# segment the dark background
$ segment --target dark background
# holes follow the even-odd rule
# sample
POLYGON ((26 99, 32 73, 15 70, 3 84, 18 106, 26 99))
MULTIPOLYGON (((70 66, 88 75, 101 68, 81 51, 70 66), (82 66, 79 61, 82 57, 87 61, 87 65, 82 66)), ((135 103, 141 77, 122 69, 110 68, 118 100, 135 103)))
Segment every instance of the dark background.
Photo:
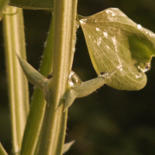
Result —
MULTIPOLYGON (((67 154, 68 155, 155 155, 155 104, 154 97, 155 93, 153 93, 155 86, 154 78, 155 80, 155 62, 153 59, 152 64, 152 69, 147 73, 148 77, 148 82, 146 86, 143 90, 130 92, 126 91, 119 91, 106 86, 103 87, 90 96, 76 100, 72 107, 70 108, 69 115, 67 133, 67 141, 76 140, 76 142, 67 154)), ((79 0, 78 12, 83 15, 90 15, 109 7, 118 7, 134 21, 141 24, 145 27, 150 29, 155 32, 155 0, 83 0, 79 0)), ((24 11, 25 23, 25 28, 27 44, 27 51, 28 61, 37 68, 39 67, 40 60, 44 45, 48 32, 48 28, 50 21, 50 13, 43 11, 31 11, 28 10, 24 11)), ((10 118, 8 100, 6 74, 5 72, 4 49, 2 31, 2 26, 0 22, 0 102, 0 139, 7 149, 10 149, 11 144, 11 140, 10 118)), ((77 43, 73 69, 75 71, 80 75, 81 79, 87 80, 97 76, 91 64, 87 49, 81 29, 79 29, 77 33, 77 43)))

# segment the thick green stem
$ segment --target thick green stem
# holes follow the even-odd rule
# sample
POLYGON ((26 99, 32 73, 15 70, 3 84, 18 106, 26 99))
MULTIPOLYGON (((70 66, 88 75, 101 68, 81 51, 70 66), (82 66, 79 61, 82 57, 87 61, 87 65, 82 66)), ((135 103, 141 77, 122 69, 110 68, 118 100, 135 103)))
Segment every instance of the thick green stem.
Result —
MULTIPOLYGON (((23 140, 21 152, 22 155, 34 155, 35 150, 37 145, 41 127, 44 114, 45 108, 46 103, 44 98, 43 93, 40 89, 36 88, 35 89, 32 98, 31 103, 31 107, 27 122, 23 140)), ((52 46, 51 41, 52 43, 52 31, 51 27, 53 26, 50 26, 50 30, 48 36, 47 43, 45 49, 43 53, 43 58, 41 62, 40 71, 40 73, 47 77, 52 71, 52 49, 51 51, 52 46)))
POLYGON ((11 116, 12 130, 13 148, 13 152, 15 153, 20 151, 21 147, 22 139, 24 131, 25 125, 27 119, 27 115, 29 110, 28 86, 27 81, 19 64, 16 54, 18 54, 21 58, 26 59, 25 38, 24 33, 23 16, 22 9, 14 7, 8 6, 4 11, 4 18, 3 22, 4 34, 5 47, 6 59, 6 63, 8 76, 9 90, 10 104, 11 116))
POLYGON ((63 105, 59 106, 62 98, 67 88, 68 83, 68 79, 71 69, 74 52, 75 44, 76 21, 77 5, 77 0, 55 0, 54 3, 54 10, 53 35, 53 50, 51 51, 54 51, 53 56, 53 78, 50 80, 46 98, 47 102, 47 103, 43 125, 41 134, 40 145, 38 153, 40 155, 61 155, 65 137, 67 118, 67 110, 65 113, 63 110, 63 105))
POLYGON ((0 144, 0 155, 8 155, 1 143, 0 144))

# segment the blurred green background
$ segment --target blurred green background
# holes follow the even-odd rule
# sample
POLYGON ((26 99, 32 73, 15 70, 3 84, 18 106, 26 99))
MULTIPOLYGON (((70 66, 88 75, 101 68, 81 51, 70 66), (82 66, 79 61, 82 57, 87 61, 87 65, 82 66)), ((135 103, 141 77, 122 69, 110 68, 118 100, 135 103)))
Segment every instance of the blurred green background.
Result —
MULTIPOLYGON (((66 140, 68 141, 72 140, 76 140, 76 142, 68 153, 65 154, 70 155, 155 155, 155 104, 154 97, 155 81, 152 80, 155 79, 155 59, 152 62, 152 69, 147 73, 148 77, 148 81, 147 85, 143 90, 130 92, 126 91, 121 91, 115 90, 109 87, 105 86, 100 89, 93 94, 85 98, 76 100, 69 112, 68 124, 66 140)), ((83 0, 79 0, 78 12, 83 15, 90 15, 109 7, 118 7, 134 21, 141 24, 145 27, 150 29, 155 32, 155 0, 83 0)), ((51 17, 49 12, 43 11, 34 11, 24 10, 25 23, 26 41, 28 61, 35 67, 38 69, 42 52, 44 47, 44 43, 48 34, 48 29, 51 17)), ((10 150, 11 144, 11 139, 10 118, 8 101, 7 88, 6 71, 4 55, 4 50, 2 30, 2 23, 0 23, 0 101, 0 139, 7 149, 10 150)), ((97 76, 91 64, 87 49, 81 29, 79 29, 77 33, 77 40, 75 57, 74 61, 73 70, 77 72, 83 80, 87 80, 97 76)), ((33 89, 31 85, 31 93, 33 89)))

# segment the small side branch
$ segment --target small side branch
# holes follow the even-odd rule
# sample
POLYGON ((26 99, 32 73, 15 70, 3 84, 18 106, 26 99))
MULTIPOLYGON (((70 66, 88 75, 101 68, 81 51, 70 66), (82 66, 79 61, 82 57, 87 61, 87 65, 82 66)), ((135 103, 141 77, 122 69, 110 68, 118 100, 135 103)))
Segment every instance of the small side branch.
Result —
POLYGON ((108 74, 110 73, 105 73, 100 75, 96 78, 92 79, 85 82, 81 82, 80 84, 74 84, 76 85, 72 87, 68 90, 67 91, 64 96, 64 111, 70 107, 73 103, 76 98, 79 98, 87 96, 91 94, 104 85, 109 78, 111 78, 111 76, 115 73, 108 74))

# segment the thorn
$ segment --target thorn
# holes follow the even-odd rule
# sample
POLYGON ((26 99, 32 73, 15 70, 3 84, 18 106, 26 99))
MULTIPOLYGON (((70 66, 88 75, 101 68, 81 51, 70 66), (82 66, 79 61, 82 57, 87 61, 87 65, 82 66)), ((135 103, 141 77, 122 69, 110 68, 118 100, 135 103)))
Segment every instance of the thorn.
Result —
POLYGON ((17 56, 22 69, 26 76, 29 81, 37 87, 43 89, 44 89, 47 83, 48 79, 46 78, 39 72, 33 67, 25 60, 21 58, 20 57, 18 54, 16 54, 17 56))

